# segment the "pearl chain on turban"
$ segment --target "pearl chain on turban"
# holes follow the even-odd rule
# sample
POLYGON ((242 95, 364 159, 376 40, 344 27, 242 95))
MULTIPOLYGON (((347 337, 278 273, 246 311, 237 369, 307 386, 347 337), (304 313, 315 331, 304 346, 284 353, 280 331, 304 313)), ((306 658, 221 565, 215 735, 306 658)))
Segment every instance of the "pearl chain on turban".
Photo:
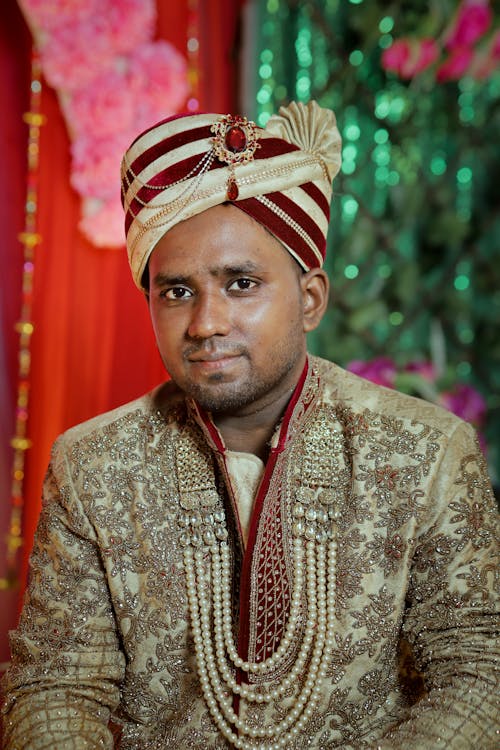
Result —
POLYGON ((325 255, 332 181, 339 170, 341 141, 334 114, 312 102, 305 104, 292 102, 269 120, 264 130, 243 117, 229 115, 199 114, 174 117, 159 123, 140 135, 129 148, 122 161, 122 197, 126 215, 125 222, 128 254, 134 280, 139 288, 149 258, 156 244, 166 232, 180 222, 224 202, 231 202, 267 228, 284 246, 305 270, 322 265, 325 255))

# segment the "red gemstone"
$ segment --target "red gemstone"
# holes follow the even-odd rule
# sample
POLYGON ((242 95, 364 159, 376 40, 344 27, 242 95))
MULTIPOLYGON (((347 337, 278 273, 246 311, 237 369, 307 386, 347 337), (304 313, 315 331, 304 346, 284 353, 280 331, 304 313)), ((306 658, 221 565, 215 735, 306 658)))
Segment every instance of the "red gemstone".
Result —
POLYGON ((235 153, 243 151, 247 145, 247 138, 245 132, 242 127, 238 126, 232 126, 226 131, 225 138, 225 143, 228 149, 235 153))
POLYGON ((227 197, 230 201, 234 201, 238 198, 239 192, 239 190, 236 182, 233 178, 228 184, 227 189, 227 197))

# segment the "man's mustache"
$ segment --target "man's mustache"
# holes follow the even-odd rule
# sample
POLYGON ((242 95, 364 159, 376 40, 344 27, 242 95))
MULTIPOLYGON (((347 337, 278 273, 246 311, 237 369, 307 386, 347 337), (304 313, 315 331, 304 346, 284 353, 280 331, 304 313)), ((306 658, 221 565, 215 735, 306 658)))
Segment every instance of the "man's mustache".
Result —
POLYGON ((214 361, 228 357, 245 356, 247 352, 246 348, 240 344, 232 344, 224 341, 224 344, 216 342, 205 342, 201 343, 194 343, 188 346, 184 350, 184 358, 194 361, 214 361))

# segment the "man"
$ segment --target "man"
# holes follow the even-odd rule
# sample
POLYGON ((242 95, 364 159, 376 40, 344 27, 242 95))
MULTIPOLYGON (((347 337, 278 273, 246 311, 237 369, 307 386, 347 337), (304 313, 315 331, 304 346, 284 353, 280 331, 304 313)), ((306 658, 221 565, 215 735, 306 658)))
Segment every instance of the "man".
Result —
POLYGON ((495 609, 493 588, 496 515, 484 461, 470 426, 437 407, 376 386, 306 353, 306 333, 318 325, 327 303, 328 281, 322 268, 332 180, 339 168, 340 139, 333 114, 313 104, 283 107, 263 131, 242 117, 198 115, 170 119, 139 136, 125 155, 122 172, 128 251, 134 280, 146 292, 159 348, 171 381, 135 402, 68 431, 56 443, 45 486, 44 504, 31 563, 31 579, 19 628, 12 636, 13 662, 8 679, 5 725, 6 748, 110 748, 156 750, 167 748, 382 748, 497 748, 495 609))

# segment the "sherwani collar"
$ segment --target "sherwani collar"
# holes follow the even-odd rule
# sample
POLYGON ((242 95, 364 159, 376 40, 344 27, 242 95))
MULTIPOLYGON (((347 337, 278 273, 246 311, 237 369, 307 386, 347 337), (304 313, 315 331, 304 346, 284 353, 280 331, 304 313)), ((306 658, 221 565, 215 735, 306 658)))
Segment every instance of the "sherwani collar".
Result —
MULTIPOLYGON (((313 370, 309 358, 308 356, 299 379, 286 408, 282 418, 278 424, 272 439, 269 460, 271 460, 273 454, 278 454, 282 452, 293 437, 295 429, 291 429, 291 425, 297 426, 297 422, 303 418, 317 397, 319 389, 310 388, 313 379, 318 379, 313 370)), ((222 435, 213 420, 211 413, 207 411, 193 398, 187 398, 186 401, 188 410, 202 431, 211 449, 222 455, 227 451, 222 435)))

